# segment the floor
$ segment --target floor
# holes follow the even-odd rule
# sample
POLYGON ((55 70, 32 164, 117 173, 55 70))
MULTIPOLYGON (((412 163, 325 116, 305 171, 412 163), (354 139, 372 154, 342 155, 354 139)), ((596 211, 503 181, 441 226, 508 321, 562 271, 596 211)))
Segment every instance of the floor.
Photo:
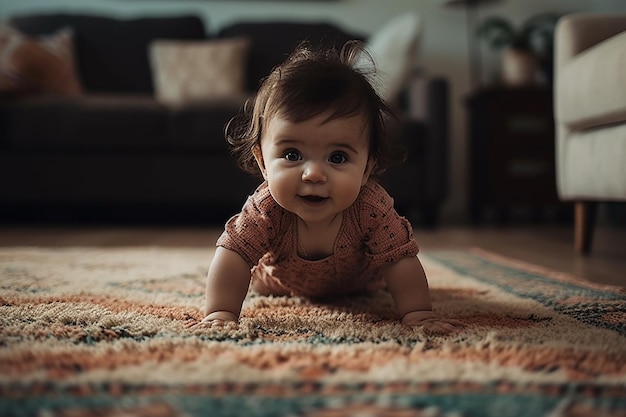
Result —
MULTIPOLYGON (((592 255, 585 257, 576 255, 573 250, 573 230, 566 225, 554 226, 537 226, 481 227, 444 227, 433 230, 416 229, 415 235, 422 251, 478 247, 506 256, 577 276, 595 282, 626 287, 626 230, 601 227, 596 230, 592 255)), ((142 246, 210 247, 214 244, 221 231, 216 227, 129 227, 107 226, 12 226, 0 225, 0 247, 15 246, 142 246)))

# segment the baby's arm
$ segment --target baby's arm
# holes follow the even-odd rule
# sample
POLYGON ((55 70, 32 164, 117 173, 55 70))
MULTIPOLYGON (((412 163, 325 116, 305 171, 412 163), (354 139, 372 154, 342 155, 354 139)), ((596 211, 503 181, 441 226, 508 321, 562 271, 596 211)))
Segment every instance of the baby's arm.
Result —
POLYGON ((221 247, 217 247, 214 257, 209 268, 206 285, 205 317, 202 323, 237 321, 245 298, 249 287, 251 275, 249 266, 243 258, 237 253, 231 250, 221 247))
POLYGON ((447 334, 464 325, 457 320, 439 319, 433 312, 426 275, 420 262, 417 257, 407 257, 388 266, 384 272, 387 286, 394 299, 398 313, 402 318, 402 323, 412 327, 421 327, 427 332, 447 334))

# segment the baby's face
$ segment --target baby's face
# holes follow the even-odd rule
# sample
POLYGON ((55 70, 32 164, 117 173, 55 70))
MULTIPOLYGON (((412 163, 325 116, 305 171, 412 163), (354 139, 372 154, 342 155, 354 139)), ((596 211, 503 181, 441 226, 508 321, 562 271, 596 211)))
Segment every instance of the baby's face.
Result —
POLYGON ((331 221, 337 215, 352 205, 358 196, 361 188, 367 181, 370 173, 369 154, 369 140, 367 135, 366 124, 361 117, 342 118, 327 120, 329 114, 323 114, 301 122, 291 122, 279 116, 273 117, 268 123, 261 141, 261 147, 255 151, 255 156, 274 199, 285 209, 296 214, 307 224, 321 224, 331 221))

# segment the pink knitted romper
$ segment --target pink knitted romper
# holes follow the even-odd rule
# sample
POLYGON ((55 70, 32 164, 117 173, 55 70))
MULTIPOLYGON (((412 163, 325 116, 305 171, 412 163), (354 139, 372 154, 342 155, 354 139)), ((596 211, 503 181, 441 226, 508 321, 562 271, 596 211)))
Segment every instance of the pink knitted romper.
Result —
POLYGON ((326 258, 312 261, 301 258, 298 254, 297 216, 285 210, 274 201, 265 182, 248 198, 241 211, 227 222, 225 230, 218 240, 216 245, 238 252, 251 268, 252 288, 263 294, 292 295, 311 297, 328 297, 375 290, 384 286, 380 270, 384 265, 407 257, 416 256, 418 250, 410 223, 396 212, 393 206, 393 200, 377 182, 369 181, 362 189, 355 203, 344 212, 343 222, 334 246, 334 253, 326 258))

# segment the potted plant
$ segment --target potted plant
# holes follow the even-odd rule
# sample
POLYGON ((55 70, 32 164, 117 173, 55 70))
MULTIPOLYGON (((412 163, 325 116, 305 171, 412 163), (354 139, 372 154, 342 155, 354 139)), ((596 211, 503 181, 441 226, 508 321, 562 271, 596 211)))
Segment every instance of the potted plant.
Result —
POLYGON ((552 61, 554 29, 559 16, 551 13, 544 13, 532 17, 517 28, 510 20, 500 17, 487 17, 478 28, 477 33, 479 38, 483 39, 492 49, 503 50, 502 61, 502 77, 504 82, 511 85, 524 85, 536 83, 540 68, 549 83, 552 79, 552 61))

